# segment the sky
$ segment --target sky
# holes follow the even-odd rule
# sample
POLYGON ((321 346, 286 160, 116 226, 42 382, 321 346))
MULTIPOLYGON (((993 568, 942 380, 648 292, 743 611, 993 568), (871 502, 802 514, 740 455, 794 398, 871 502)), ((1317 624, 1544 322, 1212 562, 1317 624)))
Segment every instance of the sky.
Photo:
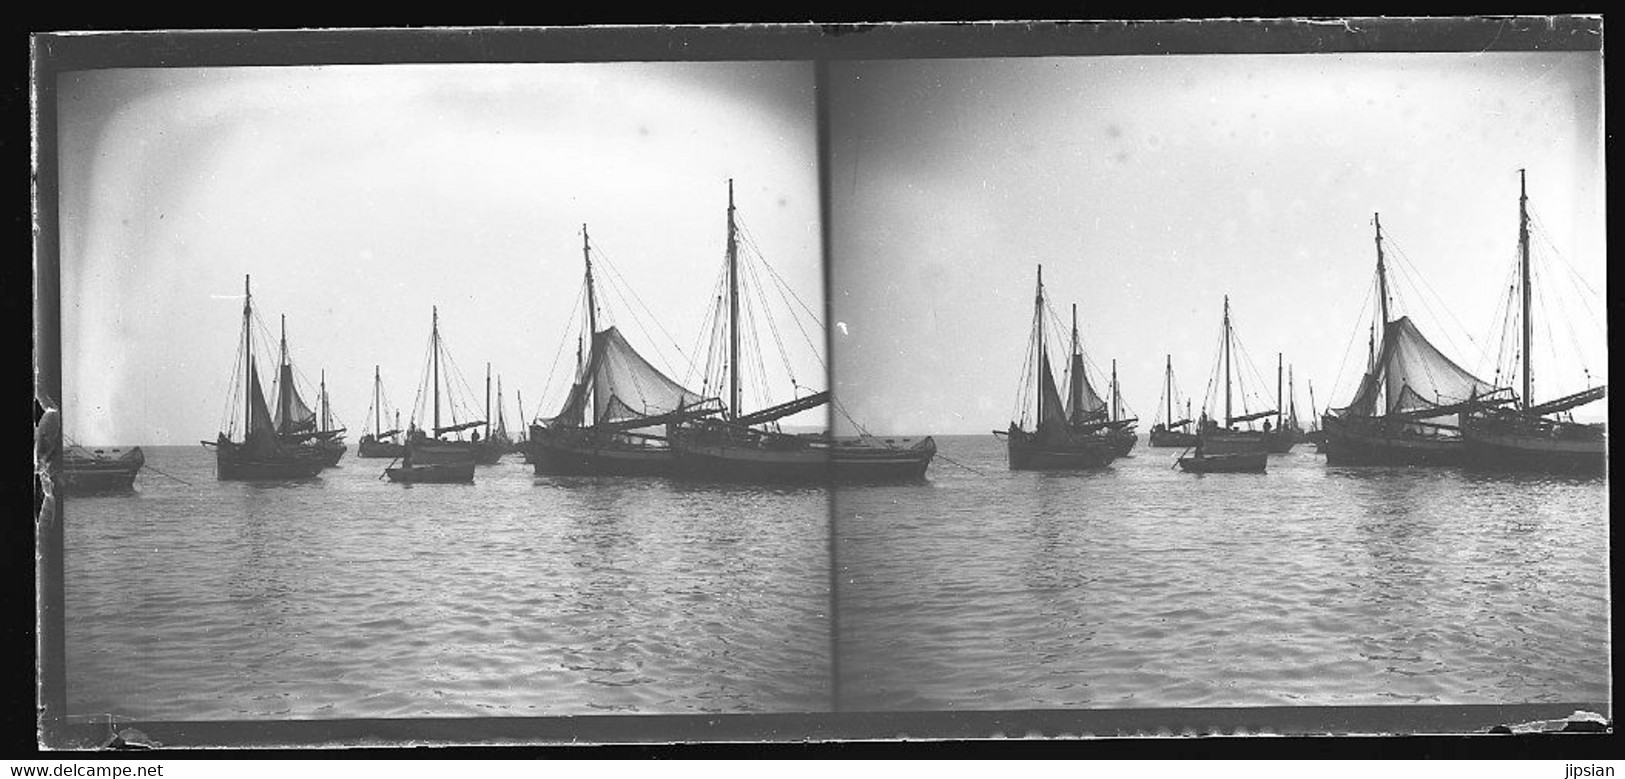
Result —
MULTIPOLYGON (((1537 336, 1535 397, 1548 399, 1606 381, 1604 181, 1601 57, 1598 53, 1375 54, 1369 53, 906 60, 834 63, 830 78, 831 295, 836 392, 852 422, 876 434, 981 433, 1004 428, 1031 399, 1018 396, 1039 263, 1055 314, 1067 320, 1073 302, 1097 387, 1116 359, 1122 397, 1146 431, 1160 414, 1165 362, 1170 359, 1181 396, 1222 408, 1221 389, 1212 388, 1225 295, 1241 347, 1254 411, 1274 407, 1277 352, 1291 368, 1300 418, 1309 418, 1311 384, 1318 408, 1347 404, 1364 368, 1376 261, 1372 215, 1380 213, 1397 308, 1461 366, 1487 379, 1495 376, 1503 299, 1517 253, 1519 168, 1527 169, 1530 207, 1544 230, 1537 242, 1537 336)), ((1605 403, 1578 411, 1602 419, 1605 403)), ((1064 345, 1050 355, 1064 365, 1064 345)))
MULTIPOLYGON (((728 179, 733 178, 738 215, 766 262, 811 310, 823 312, 813 69, 807 62, 472 64, 134 69, 71 72, 58 79, 64 432, 92 444, 187 444, 214 437, 226 422, 241 324, 243 277, 250 274, 257 317, 273 332, 286 314, 289 348, 308 401, 324 370, 333 412, 356 439, 367 424, 375 364, 404 422, 419 388, 435 305, 444 343, 481 412, 486 362, 502 380, 510 426, 518 417, 515 391, 523 393, 527 416, 552 415, 562 404, 574 359, 573 309, 581 288, 583 223, 600 257, 600 320, 617 325, 646 357, 680 381, 695 375, 677 351, 693 352, 725 257, 728 179), (612 280, 632 295, 606 292, 612 280)), ((772 400, 823 388, 822 336, 785 343, 786 358, 764 356, 772 400)), ((270 384, 275 355, 260 344, 261 381, 270 384)), ((827 417, 814 411, 785 421, 822 427, 827 417)))

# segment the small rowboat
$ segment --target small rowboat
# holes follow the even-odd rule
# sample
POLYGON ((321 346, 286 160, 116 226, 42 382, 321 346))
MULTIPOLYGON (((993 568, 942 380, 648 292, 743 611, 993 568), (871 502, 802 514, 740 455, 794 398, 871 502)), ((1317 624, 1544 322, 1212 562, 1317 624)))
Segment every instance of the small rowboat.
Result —
POLYGON ((1178 465, 1185 471, 1195 473, 1231 473, 1235 472, 1256 473, 1264 473, 1266 469, 1267 452, 1239 452, 1210 455, 1195 455, 1179 458, 1178 465))
POLYGON ((399 483, 472 483, 474 479, 475 463, 471 460, 463 462, 403 465, 386 469, 385 473, 391 481, 399 483))

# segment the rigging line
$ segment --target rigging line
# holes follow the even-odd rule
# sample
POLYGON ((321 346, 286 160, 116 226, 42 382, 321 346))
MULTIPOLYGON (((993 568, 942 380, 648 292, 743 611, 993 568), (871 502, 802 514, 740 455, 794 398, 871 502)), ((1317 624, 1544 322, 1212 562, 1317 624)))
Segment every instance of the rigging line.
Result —
MULTIPOLYGON (((541 403, 538 404, 535 419, 526 421, 530 424, 541 418, 542 410, 549 407, 547 404, 548 396, 564 348, 569 340, 569 331, 568 326, 564 332, 564 336, 560 340, 548 372, 541 395, 541 403)), ((585 297, 584 283, 582 288, 578 289, 572 308, 565 321, 569 322, 575 320, 585 297)))
POLYGON ((765 320, 787 374, 793 387, 797 385, 794 370, 771 312, 770 303, 766 296, 765 290, 756 272, 755 263, 746 263, 746 275, 750 282, 747 288, 747 294, 754 294, 753 306, 760 306, 761 318, 765 320))
MULTIPOLYGON (((783 283, 775 283, 775 288, 789 313, 792 321, 811 350, 813 355, 826 374, 830 371, 825 361, 820 347, 808 333, 801 320, 796 314, 790 300, 793 294, 783 283)), ((818 319, 814 316, 813 320, 821 332, 826 332, 818 319)), ((763 266, 769 273, 773 274, 772 268, 763 261, 763 266)))
MULTIPOLYGON (((1373 301, 1377 294, 1375 273, 1373 274, 1372 283, 1367 287, 1366 294, 1359 312, 1355 320, 1357 324, 1350 334, 1350 338, 1345 347, 1345 351, 1340 361, 1338 371, 1331 386, 1332 398, 1339 395, 1341 377, 1348 362, 1348 357, 1352 350, 1352 346, 1359 334, 1360 324, 1364 323, 1366 311, 1373 301)), ((1363 377, 1366 372, 1362 370, 1359 374, 1363 377)))
POLYGON ((1585 310, 1593 325, 1598 326, 1598 331, 1605 331, 1606 327, 1602 325, 1602 318, 1597 316, 1591 304, 1591 297, 1602 298, 1557 248, 1550 238, 1544 225, 1538 222, 1531 213, 1532 228, 1537 226, 1538 230, 1531 230, 1531 234, 1539 238, 1544 246, 1540 257, 1544 261, 1546 251, 1557 258, 1558 263, 1545 262, 1541 265, 1552 265, 1561 264, 1561 268, 1567 272, 1567 277, 1574 286, 1577 299, 1585 310))
MULTIPOLYGON (((1453 311, 1448 305, 1445 299, 1434 290, 1428 282, 1426 275, 1422 273, 1401 246, 1395 244, 1397 254, 1407 267, 1406 273, 1411 277, 1408 281, 1415 290, 1418 281, 1429 295, 1435 300, 1472 344, 1477 345, 1470 332, 1455 316, 1453 311)), ((1420 298, 1422 290, 1417 290, 1420 298)))
POLYGON ((1538 229, 1530 231, 1541 239, 1543 243, 1558 259, 1574 278, 1594 296, 1600 299, 1604 296, 1599 293, 1586 281, 1575 266, 1569 263, 1564 254, 1557 248, 1544 224, 1532 210, 1529 214, 1532 225, 1538 229))
MULTIPOLYGON (((1533 285, 1540 308, 1549 314, 1540 318, 1547 334, 1546 344, 1554 346, 1557 342, 1551 325, 1555 312, 1548 303, 1543 285, 1533 285)), ((1574 335, 1572 326, 1567 317, 1563 317, 1564 322, 1569 325, 1571 345, 1574 349, 1574 358, 1581 364, 1582 370, 1589 377, 1589 371, 1586 366, 1578 340, 1574 335)), ((1554 382, 1548 382, 1548 394, 1556 394, 1558 384, 1554 382)), ((1552 361, 1556 363, 1558 356, 1554 347, 1550 354, 1552 361)), ((1532 282, 1534 276, 1532 272, 1532 282)))
POLYGON ((736 217, 736 232, 744 241, 763 266, 780 287, 789 292, 790 296, 803 308, 820 329, 824 328, 822 318, 796 294, 791 286, 773 267, 765 258, 765 254, 761 249, 753 234, 736 217))
POLYGON ((667 372, 672 372, 672 366, 688 359, 681 346, 654 314, 614 263, 611 263, 595 248, 593 253, 601 255, 602 266, 610 272, 604 277, 610 281, 610 288, 620 299, 647 340, 656 350, 656 356, 661 359, 667 372), (653 325, 677 353, 679 361, 672 361, 664 350, 665 346, 649 328, 649 324, 653 325))

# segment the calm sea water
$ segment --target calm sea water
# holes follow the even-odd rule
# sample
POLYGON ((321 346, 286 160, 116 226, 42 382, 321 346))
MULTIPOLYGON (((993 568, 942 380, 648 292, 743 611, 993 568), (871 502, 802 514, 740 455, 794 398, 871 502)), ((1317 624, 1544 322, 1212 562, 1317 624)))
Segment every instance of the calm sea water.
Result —
POLYGON ((144 470, 134 495, 70 498, 65 507, 67 689, 70 713, 175 720, 564 715, 613 712, 684 713, 829 710, 831 689, 828 542, 829 498, 824 491, 691 486, 660 479, 538 478, 514 456, 478 470, 476 485, 398 485, 377 479, 388 461, 354 459, 354 451, 314 481, 280 484, 218 482, 211 452, 200 447, 145 447, 148 465, 191 485, 144 470))
POLYGON ((1169 469, 1178 450, 1144 448, 1099 473, 1010 473, 1001 442, 991 436, 943 436, 927 483, 814 490, 689 485, 660 479, 537 478, 515 458, 479 470, 476 484, 399 486, 377 479, 385 461, 353 459, 304 484, 218 483, 210 452, 199 447, 148 447, 148 465, 192 484, 144 471, 133 495, 71 499, 65 507, 69 711, 176 720, 828 711, 838 688, 840 710, 1596 702, 1610 700, 1607 484, 1601 481, 1481 476, 1448 469, 1328 468, 1309 446, 1270 459, 1270 473, 1196 476, 1169 469), (837 524, 838 592, 829 593, 828 530, 832 505, 837 524))
POLYGON ((929 485, 847 488, 836 493, 840 691, 844 710, 1602 702, 1610 700, 1608 486, 1600 480, 1481 476, 1450 469, 1330 468, 1309 444, 1270 458, 1268 474, 1191 475, 1169 468, 1181 450, 1144 447, 1099 473, 1010 473, 1001 441, 991 436, 941 437, 929 485))

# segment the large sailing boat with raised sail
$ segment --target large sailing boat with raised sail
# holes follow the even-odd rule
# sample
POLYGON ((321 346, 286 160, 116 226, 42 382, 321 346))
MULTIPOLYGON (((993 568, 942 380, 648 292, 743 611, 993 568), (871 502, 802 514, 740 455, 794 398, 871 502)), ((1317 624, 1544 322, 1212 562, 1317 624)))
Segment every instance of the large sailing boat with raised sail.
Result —
POLYGON ((1606 397, 1605 382, 1540 404, 1534 399, 1534 351, 1533 273, 1530 258, 1530 218, 1524 170, 1520 170, 1518 292, 1517 374, 1522 382, 1516 405, 1461 414, 1461 429, 1468 464, 1479 469, 1551 471, 1603 474, 1607 467, 1607 440, 1605 424, 1583 424, 1561 414, 1606 397))
POLYGON ((530 424, 527 458, 538 475, 659 475, 668 473, 673 465, 672 452, 661 426, 720 411, 720 403, 684 387, 653 366, 635 350, 615 325, 599 329, 599 309, 593 271, 593 253, 586 225, 582 225, 582 248, 585 271, 582 293, 585 309, 578 344, 576 377, 562 408, 552 417, 530 424))
MULTIPOLYGON (((726 266, 726 355, 711 354, 722 359, 708 361, 707 377, 721 373, 715 386, 728 388, 727 401, 720 413, 668 426, 678 475, 692 478, 726 481, 793 481, 797 482, 876 481, 922 478, 937 448, 932 438, 883 438, 867 434, 853 421, 861 435, 853 437, 835 437, 825 433, 795 435, 781 430, 778 420, 832 403, 830 391, 818 391, 750 413, 743 412, 741 353, 743 329, 741 255, 732 179, 728 183, 726 266)), ((719 295, 719 315, 713 319, 712 343, 717 345, 723 325, 719 295)), ((766 318, 765 291, 755 290, 764 299, 757 303, 766 318)), ((777 274, 758 257, 768 276, 777 280, 777 274)), ((823 324, 814 320, 815 331, 823 333, 823 324)))
POLYGON ((1062 403, 1045 345, 1046 307, 1041 264, 1038 269, 1032 331, 1029 337, 1025 371, 1018 394, 1021 411, 1006 431, 992 431, 1006 439, 1009 468, 1013 470, 1075 470, 1104 467, 1116 459, 1118 447, 1103 432, 1106 426, 1098 420, 1105 415, 1105 404, 1088 384, 1084 371, 1084 362, 1076 341, 1076 316, 1074 307, 1074 344, 1069 367, 1069 406, 1062 403), (1032 408, 1025 403, 1030 396, 1035 401, 1032 408))
POLYGON ((1474 376, 1449 359, 1426 338, 1408 316, 1391 319, 1389 289, 1380 215, 1374 215, 1377 264, 1376 269, 1377 312, 1382 334, 1380 351, 1376 345, 1375 327, 1366 371, 1348 406, 1329 410, 1321 417, 1328 465, 1454 465, 1463 462, 1465 451, 1457 420, 1461 412, 1509 402, 1512 394, 1474 376))
POLYGON ((1277 414, 1277 409, 1252 412, 1247 409, 1245 386, 1242 393, 1243 407, 1240 415, 1234 414, 1234 355, 1237 341, 1232 324, 1228 295, 1224 299, 1221 337, 1221 354, 1215 366, 1215 375, 1222 368, 1223 426, 1211 418, 1205 409, 1207 398, 1198 428, 1194 454, 1177 459, 1180 468, 1189 472, 1262 472, 1266 469, 1269 431, 1251 430, 1251 422, 1277 414), (1248 424, 1248 429, 1237 428, 1241 424, 1248 424))
POLYGON ((254 356, 252 299, 249 277, 245 276, 242 340, 239 346, 238 364, 234 370, 233 401, 240 391, 243 404, 241 439, 233 439, 238 434, 236 413, 229 414, 226 430, 221 431, 216 440, 200 442, 216 450, 217 476, 220 480, 280 480, 306 478, 317 475, 325 465, 325 456, 317 450, 285 442, 279 433, 261 385, 254 356))

